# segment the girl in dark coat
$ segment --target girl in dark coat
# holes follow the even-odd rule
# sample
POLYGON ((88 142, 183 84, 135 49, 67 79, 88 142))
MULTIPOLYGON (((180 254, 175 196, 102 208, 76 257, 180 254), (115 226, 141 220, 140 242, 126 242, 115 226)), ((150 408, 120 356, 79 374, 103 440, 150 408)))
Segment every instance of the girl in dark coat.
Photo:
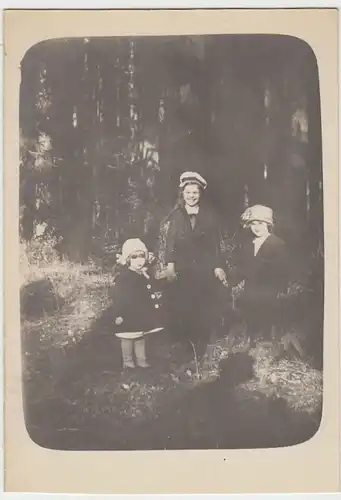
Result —
POLYGON ((287 289, 288 281, 288 264, 286 246, 283 240, 272 233, 274 223, 272 209, 261 205, 256 205, 247 209, 241 217, 243 226, 247 232, 238 257, 237 272, 234 282, 245 280, 243 293, 241 297, 241 307, 245 315, 249 343, 253 343, 257 334, 262 333, 265 338, 274 333, 274 328, 280 321, 280 307, 279 294, 287 289))
POLYGON ((122 247, 122 255, 118 257, 122 268, 116 279, 113 291, 113 304, 111 313, 115 326, 115 333, 121 340, 123 363, 124 368, 134 368, 133 351, 135 351, 136 363, 139 367, 148 367, 146 356, 145 335, 154 329, 162 329, 160 294, 158 284, 147 272, 146 264, 148 263, 148 250, 142 241, 138 239, 128 239, 122 247))
POLYGON ((219 281, 226 282, 226 275, 222 268, 223 264, 220 249, 220 234, 215 214, 207 207, 200 203, 202 192, 208 186, 204 178, 196 172, 186 172, 180 176, 180 201, 168 217, 166 222, 168 226, 165 239, 165 249, 166 275, 173 284, 170 299, 170 313, 173 330, 180 334, 182 339, 187 339, 195 343, 198 355, 203 354, 218 317, 217 313, 219 289, 219 281))

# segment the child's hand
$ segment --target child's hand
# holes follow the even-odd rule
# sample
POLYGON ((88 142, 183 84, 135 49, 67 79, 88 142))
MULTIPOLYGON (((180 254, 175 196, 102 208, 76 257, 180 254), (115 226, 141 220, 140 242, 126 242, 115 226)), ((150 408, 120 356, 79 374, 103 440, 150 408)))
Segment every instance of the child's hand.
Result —
POLYGON ((225 273, 223 269, 219 268, 216 268, 214 271, 215 277, 219 279, 226 287, 227 285, 227 278, 225 273))
POLYGON ((157 270, 155 273, 155 279, 160 280, 165 279, 166 277, 166 271, 164 270, 157 270))
POLYGON ((166 270, 166 279, 171 282, 177 279, 177 274, 176 272, 174 263, 168 263, 166 270))
POLYGON ((169 273, 167 269, 163 269, 159 271, 158 270, 155 277, 159 280, 169 279, 169 273))
POLYGON ((167 267, 161 270, 156 273, 156 279, 165 279, 169 281, 174 281, 177 277, 174 266, 174 264, 169 264, 167 267))
POLYGON ((117 317, 115 320, 115 324, 117 325, 121 325, 123 322, 123 318, 121 317, 117 317))
POLYGON ((149 251, 148 258, 148 263, 151 264, 156 260, 156 257, 154 253, 150 252, 149 251))

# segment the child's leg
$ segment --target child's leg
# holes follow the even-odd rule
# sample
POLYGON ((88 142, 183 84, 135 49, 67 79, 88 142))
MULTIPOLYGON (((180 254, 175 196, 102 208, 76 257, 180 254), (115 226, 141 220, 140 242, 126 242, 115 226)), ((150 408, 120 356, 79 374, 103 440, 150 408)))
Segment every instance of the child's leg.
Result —
POLYGON ((135 366, 133 359, 133 341, 128 339, 122 339, 121 341, 121 345, 123 361, 123 367, 126 368, 134 368, 135 366))
POLYGON ((240 301, 241 310, 244 321, 244 332, 248 346, 248 348, 253 346, 258 335, 260 327, 259 323, 258 304, 257 296, 254 290, 245 289, 240 301))
POLYGON ((136 362, 139 367, 146 368, 150 366, 147 362, 146 357, 146 346, 145 339, 143 338, 135 341, 134 345, 136 360, 136 362))
POLYGON ((263 305, 262 303, 261 313, 262 319, 262 331, 264 340, 274 342, 276 341, 277 334, 278 328, 278 312, 277 310, 278 306, 276 296, 270 296, 266 302, 265 300, 263 305))
POLYGON ((245 318, 246 330, 245 328, 246 337, 251 347, 253 347, 255 344, 261 329, 260 323, 260 319, 258 313, 257 308, 253 307, 249 307, 245 312, 245 318))

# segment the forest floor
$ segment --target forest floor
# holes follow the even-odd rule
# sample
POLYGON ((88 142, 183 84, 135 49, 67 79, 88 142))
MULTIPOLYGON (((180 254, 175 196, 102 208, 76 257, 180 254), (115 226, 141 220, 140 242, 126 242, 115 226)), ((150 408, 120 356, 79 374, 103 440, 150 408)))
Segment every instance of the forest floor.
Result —
POLYGON ((272 345, 260 341, 249 352, 239 352, 238 339, 234 348, 228 348, 226 340, 227 332, 223 332, 215 346, 211 366, 204 361, 195 364, 193 351, 186 351, 170 337, 169 332, 162 332, 148 338, 148 356, 152 368, 123 371, 119 343, 105 320, 105 310, 109 303, 107 291, 113 277, 88 268, 66 265, 57 268, 47 268, 38 275, 28 276, 22 288, 22 342, 25 419, 28 432, 36 443, 46 448, 82 450, 93 449, 103 450, 140 449, 222 448, 226 449, 289 446, 305 441, 315 434, 319 426, 322 408, 322 371, 314 366, 311 359, 304 357, 276 358, 272 345), (43 292, 40 302, 37 292, 40 288, 43 292))

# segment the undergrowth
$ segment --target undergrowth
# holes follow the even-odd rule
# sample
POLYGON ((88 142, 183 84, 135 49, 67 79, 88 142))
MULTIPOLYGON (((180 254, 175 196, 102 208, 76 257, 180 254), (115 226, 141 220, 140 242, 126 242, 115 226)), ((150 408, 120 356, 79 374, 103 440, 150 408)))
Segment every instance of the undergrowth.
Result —
MULTIPOLYGON (((173 367, 163 372, 158 369, 152 374, 151 379, 140 380, 139 375, 122 373, 118 375, 101 373, 87 382, 83 378, 74 382, 80 387, 72 398, 70 385, 68 391, 57 393, 55 382, 46 380, 43 392, 37 367, 37 360, 41 354, 53 360, 53 353, 57 351, 64 352, 65 348, 74 346, 76 350, 82 347, 77 345, 110 303, 108 290, 114 283, 114 272, 103 272, 100 266, 91 261, 85 265, 76 264, 61 258, 55 250, 56 239, 43 239, 36 238, 29 243, 21 242, 20 263, 21 287, 44 280, 51 283, 55 295, 63 299, 62 306, 52 314, 22 321, 22 336, 25 346, 31 343, 31 352, 24 352, 24 378, 26 382, 32 380, 31 395, 35 394, 37 401, 50 395, 64 400, 70 407, 70 411, 76 419, 98 418, 104 415, 131 420, 145 419, 157 415, 157 408, 162 407, 169 398, 186 390, 219 379, 219 367, 221 362, 232 354, 223 338, 214 344, 211 362, 207 364, 207 359, 198 360, 194 348, 192 362, 184 364, 175 352, 173 367)), ((260 344, 250 352, 254 359, 254 378, 239 388, 253 394, 260 392, 270 397, 283 397, 293 410, 311 413, 318 412, 322 403, 322 377, 321 372, 312 368, 306 360, 275 360, 270 350, 260 344)), ((292 283, 287 291, 290 296, 301 292, 300 286, 292 283)), ((242 289, 242 283, 232 291, 234 300, 238 299, 242 289)), ((65 358, 56 356, 56 363, 63 367, 61 361, 65 358)), ((171 351, 171 345, 165 348, 171 351)))
MULTIPOLYGON (((54 247, 57 242, 53 237, 48 239, 33 239, 30 243, 22 242, 20 248, 20 267, 21 289, 32 283, 48 282, 51 286, 55 297, 62 300, 62 306, 57 309, 53 315, 44 315, 37 319, 25 319, 22 324, 23 333, 27 335, 30 330, 38 331, 41 342, 51 344, 62 345, 79 340, 90 327, 92 323, 105 309, 109 303, 108 291, 114 282, 114 274, 109 272, 105 273, 91 261, 86 265, 71 262, 60 257, 54 247)), ((36 300, 39 300, 38 294, 36 300)))

